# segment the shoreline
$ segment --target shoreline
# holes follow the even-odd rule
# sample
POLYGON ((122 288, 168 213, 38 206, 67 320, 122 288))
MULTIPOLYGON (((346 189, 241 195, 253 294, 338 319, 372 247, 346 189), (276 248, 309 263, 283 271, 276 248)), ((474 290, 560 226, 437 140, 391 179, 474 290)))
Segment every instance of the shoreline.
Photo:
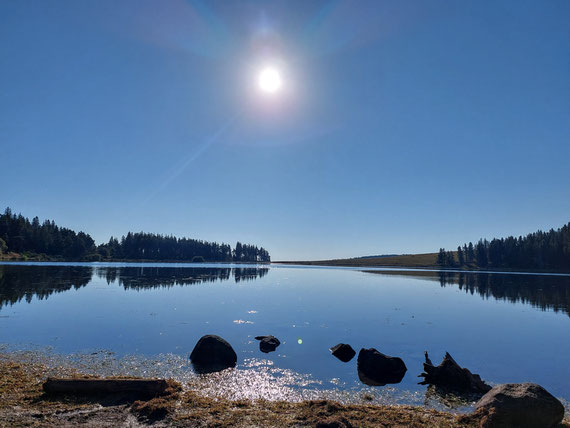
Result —
MULTIPOLYGON (((454 267, 443 267, 435 264, 431 265, 427 264, 394 264, 389 261, 384 263, 372 262, 365 258, 363 259, 346 259, 313 261, 272 261, 270 265, 297 266, 331 267, 358 268, 364 270, 370 268, 381 268, 399 270, 436 272, 465 273, 514 273, 537 274, 547 274, 570 275, 570 271, 560 270, 527 270, 515 268, 509 268, 501 267, 485 269, 476 266, 454 267)), ((391 259, 387 256, 386 259, 391 259)))
MULTIPOLYGON (((329 268, 346 268, 357 269, 365 272, 369 269, 384 269, 387 271, 402 272, 434 272, 457 273, 477 273, 500 274, 526 274, 570 276, 570 271, 534 270, 528 270, 504 268, 490 269, 483 269, 475 267, 452 268, 448 267, 432 266, 420 266, 381 264, 351 263, 339 263, 335 261, 304 261, 247 262, 221 262, 217 261, 207 262, 196 262, 173 260, 117 260, 95 261, 77 260, 43 259, 7 258, 0 256, 0 264, 41 263, 54 263, 63 265, 72 263, 88 265, 123 264, 136 265, 159 264, 186 265, 200 267, 200 265, 230 265, 263 266, 269 267, 274 266, 296 266, 301 267, 308 266, 316 268, 322 267, 329 268)), ((375 272, 371 270, 369 272, 375 272)))
POLYGON ((91 398, 46 396, 41 387, 48 376, 55 375, 72 378, 86 378, 82 371, 61 367, 49 367, 44 364, 17 361, 8 354, 0 354, 0 425, 15 426, 70 426, 86 424, 92 426, 116 426, 126 424, 130 426, 238 426, 295 426, 299 427, 330 426, 375 426, 379 425, 421 427, 428 426, 455 427, 478 427, 478 419, 469 415, 459 415, 422 407, 392 405, 342 404, 329 400, 312 400, 299 402, 256 400, 233 400, 203 396, 197 390, 187 389, 173 382, 173 393, 163 397, 140 401, 114 399, 109 397, 91 398))
POLYGON ((248 261, 214 261, 194 262, 187 260, 139 260, 123 259, 101 260, 95 261, 83 259, 73 260, 34 254, 28 256, 15 253, 9 253, 0 255, 0 262, 31 263, 69 263, 104 264, 108 263, 129 264, 179 264, 198 265, 202 264, 223 265, 248 265, 279 266, 302 266, 352 268, 381 268, 399 270, 422 271, 437 271, 463 273, 510 273, 570 275, 570 271, 564 270, 553 270, 541 269, 527 270, 519 268, 498 267, 494 268, 481 268, 474 264, 458 267, 441 266, 435 263, 437 253, 411 254, 395 256, 355 258, 342 259, 298 261, 292 260, 283 260, 266 262, 248 261))
MULTIPOLYGON (((463 427, 468 428, 480 426, 483 416, 477 413, 455 413, 449 410, 437 410, 425 406, 367 403, 350 404, 328 399, 312 399, 303 401, 255 399, 233 399, 218 395, 208 395, 191 383, 183 381, 167 380, 169 387, 166 395, 139 400, 120 394, 84 397, 76 396, 55 396, 44 393, 42 386, 48 377, 71 379, 148 379, 152 376, 111 375, 99 376, 90 373, 88 366, 63 364, 59 361, 26 358, 22 354, 0 351, 0 426, 22 426, 67 427, 80 425, 112 427, 124 425, 134 427, 202 427, 206 426, 265 427, 357 427, 380 426, 403 427, 463 427)), ((559 428, 570 428, 570 416, 568 412, 559 428)))

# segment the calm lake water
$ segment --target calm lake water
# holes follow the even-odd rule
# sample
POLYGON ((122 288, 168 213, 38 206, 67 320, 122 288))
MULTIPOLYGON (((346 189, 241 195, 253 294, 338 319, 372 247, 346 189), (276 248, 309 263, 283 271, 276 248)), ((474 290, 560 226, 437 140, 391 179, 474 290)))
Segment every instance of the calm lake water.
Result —
POLYGON ((343 400, 424 404, 440 407, 449 404, 418 384, 426 349, 435 364, 448 350, 457 362, 492 384, 529 381, 539 383, 567 403, 570 398, 570 276, 550 275, 374 270, 280 266, 184 264, 110 264, 0 263, 0 351, 20 353, 22 358, 51 359, 55 364, 71 363, 97 373, 172 376, 201 388, 206 393, 222 393, 229 397, 292 399, 327 397, 343 400), (386 354, 401 357, 409 368, 401 383, 382 387, 362 385, 357 376, 356 358, 345 364, 330 355, 329 348, 342 341, 356 349, 373 347, 386 354), (187 358, 199 338, 205 334, 218 334, 231 343, 238 355, 238 369, 205 376, 195 376, 187 358), (273 334, 283 342, 274 353, 263 354, 253 336, 273 334))

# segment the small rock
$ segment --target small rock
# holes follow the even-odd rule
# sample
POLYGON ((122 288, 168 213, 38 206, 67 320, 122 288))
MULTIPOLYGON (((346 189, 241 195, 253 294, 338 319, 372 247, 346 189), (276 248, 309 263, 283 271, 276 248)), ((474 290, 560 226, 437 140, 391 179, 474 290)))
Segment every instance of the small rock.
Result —
POLYGON ((382 386, 388 384, 400 383, 407 370, 407 369, 402 359, 398 357, 393 357, 385 355, 373 348, 367 349, 362 348, 358 354, 357 366, 359 379, 365 384, 373 386, 382 386))
POLYGON ((207 373, 219 371, 231 367, 235 367, 237 360, 237 355, 229 343, 221 337, 214 335, 204 335, 197 343, 190 356, 194 369, 199 373, 207 373))
POLYGON ((255 339, 260 341, 259 348, 260 346, 260 351, 266 353, 273 352, 280 345, 280 341, 275 337, 271 335, 267 335, 269 336, 256 336, 255 339))
POLYGON ((343 362, 347 362, 351 360, 356 354, 354 350, 350 345, 341 343, 330 348, 331 353, 336 357, 343 362))
POLYGON ((532 383, 524 383, 520 384, 505 384, 494 387, 477 402, 475 414, 481 416, 481 427, 494 428, 516 426, 522 426, 530 428, 553 427, 559 424, 564 416, 564 408, 561 402, 539 385, 532 383))

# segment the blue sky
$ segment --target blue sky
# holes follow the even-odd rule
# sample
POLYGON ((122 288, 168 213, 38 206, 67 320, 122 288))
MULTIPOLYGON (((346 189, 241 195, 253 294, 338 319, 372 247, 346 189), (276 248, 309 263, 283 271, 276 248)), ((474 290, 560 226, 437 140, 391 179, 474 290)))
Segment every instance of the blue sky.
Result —
POLYGON ((53 219, 59 224, 90 233, 98 243, 136 230, 234 243, 238 240, 265 246, 274 259, 314 259, 392 253, 432 252, 468 241, 559 227, 570 220, 570 1, 360 1, 242 1, 48 1, 0 1, 0 204, 28 216, 53 219), (260 68, 268 63, 278 69, 283 79, 283 90, 270 96, 255 86, 260 68))

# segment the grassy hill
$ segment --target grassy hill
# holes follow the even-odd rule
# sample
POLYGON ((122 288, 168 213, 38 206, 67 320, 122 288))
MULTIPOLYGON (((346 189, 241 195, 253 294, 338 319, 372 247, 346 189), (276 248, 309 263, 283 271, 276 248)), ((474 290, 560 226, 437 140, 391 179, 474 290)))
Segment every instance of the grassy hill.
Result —
POLYGON ((365 267, 400 267, 423 268, 440 268, 436 263, 438 253, 426 253, 424 254, 417 254, 373 257, 327 260, 309 261, 279 261, 274 263, 309 265, 330 266, 365 267))

